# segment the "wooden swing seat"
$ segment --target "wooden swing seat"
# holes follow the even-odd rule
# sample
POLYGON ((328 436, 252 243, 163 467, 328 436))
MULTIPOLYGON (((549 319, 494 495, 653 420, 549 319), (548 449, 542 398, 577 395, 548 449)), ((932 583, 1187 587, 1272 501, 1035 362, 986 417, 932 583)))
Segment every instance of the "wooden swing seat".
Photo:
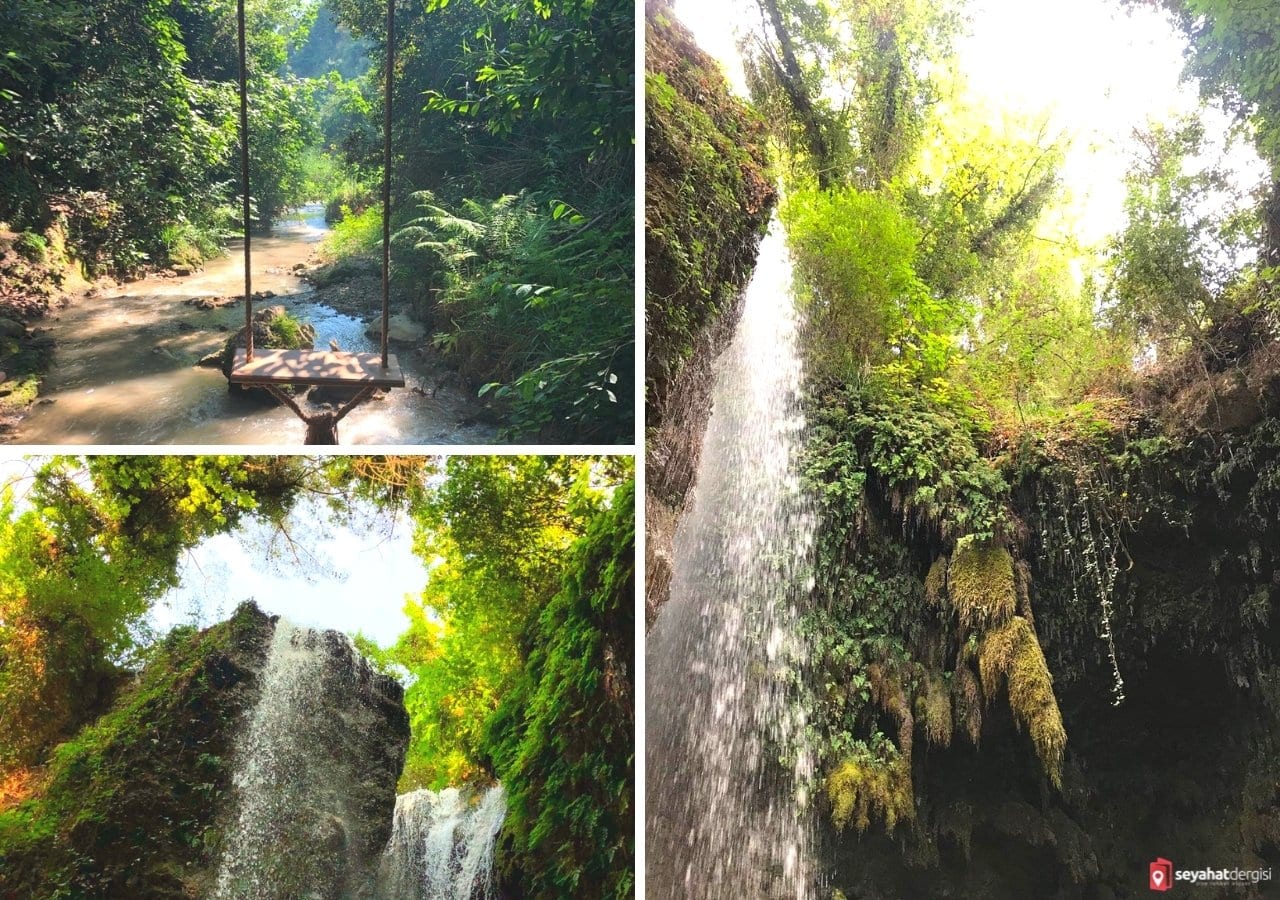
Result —
POLYGON ((388 355, 388 366, 383 367, 380 354, 372 352, 353 352, 322 350, 307 350, 255 349, 254 358, 248 362, 245 348, 237 348, 229 380, 231 384, 262 386, 280 386, 291 385, 380 388, 405 387, 405 380, 395 355, 388 355))

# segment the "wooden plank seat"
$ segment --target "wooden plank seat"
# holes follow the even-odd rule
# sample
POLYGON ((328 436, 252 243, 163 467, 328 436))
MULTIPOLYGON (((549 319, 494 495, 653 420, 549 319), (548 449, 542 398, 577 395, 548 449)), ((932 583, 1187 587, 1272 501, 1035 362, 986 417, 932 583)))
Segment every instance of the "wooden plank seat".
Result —
POLYGON ((382 366, 380 354, 371 352, 351 352, 324 350, 303 350, 255 349, 253 360, 246 361, 246 349, 238 347, 229 380, 232 384, 264 386, 301 385, 380 388, 404 387, 405 380, 395 355, 389 355, 387 368, 382 366))

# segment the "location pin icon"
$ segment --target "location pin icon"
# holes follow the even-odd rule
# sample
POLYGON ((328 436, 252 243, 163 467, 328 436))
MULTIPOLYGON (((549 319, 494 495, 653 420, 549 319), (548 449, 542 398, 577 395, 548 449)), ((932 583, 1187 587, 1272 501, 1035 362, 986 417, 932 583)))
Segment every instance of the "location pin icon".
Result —
POLYGON ((1151 873, 1151 878, 1156 887, 1162 887, 1165 875, 1163 870, 1157 869, 1151 873))

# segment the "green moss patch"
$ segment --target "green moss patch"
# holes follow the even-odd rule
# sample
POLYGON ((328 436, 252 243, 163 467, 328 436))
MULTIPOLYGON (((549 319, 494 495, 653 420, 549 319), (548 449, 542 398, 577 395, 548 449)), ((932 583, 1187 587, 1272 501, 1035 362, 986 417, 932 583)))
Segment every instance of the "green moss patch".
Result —
POLYGON ((733 96, 716 63, 697 46, 689 32, 662 12, 649 16, 646 34, 646 190, 645 194, 647 381, 650 426, 657 424, 669 387, 691 355, 699 332, 715 322, 732 305, 754 264, 755 249, 776 197, 768 170, 763 123, 746 105, 733 96))
POLYGON ((269 619, 250 603, 245 605, 228 621, 203 632, 179 627, 156 647, 148 664, 105 715, 53 751, 43 787, 31 798, 0 815, 0 895, 32 897, 185 897, 201 893, 203 874, 216 850, 215 810, 230 787, 230 773, 223 764, 236 729, 228 727, 253 695, 250 664, 261 665, 269 619))
POLYGON ((1026 619, 1015 616, 983 637, 979 653, 979 668, 985 693, 989 697, 995 696, 1002 684, 1007 685, 1010 706, 1019 725, 1029 733, 1045 772, 1057 787, 1061 787, 1062 767, 1066 741, 1066 733, 1053 688, 1053 681, 1038 639, 1026 619))
POLYGON ((947 593, 963 627, 970 630, 982 630, 1002 624, 1015 614, 1017 604, 1017 595, 1012 558, 1007 548, 991 545, 982 545, 975 541, 961 539, 947 567, 947 593))
POLYGON ((868 830, 873 815, 884 822, 886 830, 892 831, 899 821, 910 820, 914 815, 913 791, 910 766, 905 757, 897 757, 888 761, 863 757, 851 757, 840 764, 826 779, 826 794, 831 806, 831 817, 837 828, 843 830, 851 822, 860 833, 868 830))

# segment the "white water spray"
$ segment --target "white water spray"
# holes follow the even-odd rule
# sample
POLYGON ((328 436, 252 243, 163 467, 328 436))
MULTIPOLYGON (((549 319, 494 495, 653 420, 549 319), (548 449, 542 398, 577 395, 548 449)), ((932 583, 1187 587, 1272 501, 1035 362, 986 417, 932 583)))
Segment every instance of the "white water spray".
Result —
POLYGON ((695 490, 675 538, 671 594, 647 641, 647 885, 649 898, 807 900, 814 895, 811 825, 804 795, 814 774, 801 699, 805 653, 799 634, 797 605, 806 592, 816 520, 799 485, 798 463, 805 427, 799 401, 803 375, 798 353, 798 318, 791 292, 791 267, 782 228, 775 222, 762 243, 734 339, 716 362, 712 412, 704 438, 695 490))
POLYGON ((488 900, 493 894, 493 862, 495 842, 506 814, 506 800, 501 784, 486 791, 477 803, 469 803, 455 787, 441 791, 419 790, 397 797, 392 835, 387 845, 382 862, 379 895, 384 900, 488 900))
POLYGON ((213 898, 220 900, 353 897, 363 889, 378 848, 370 847, 369 806, 381 800, 367 785, 368 748, 361 740, 377 728, 376 674, 343 634, 299 627, 280 619, 275 627, 266 665, 260 676, 260 694, 250 720, 235 749, 236 814, 224 837, 213 898))

